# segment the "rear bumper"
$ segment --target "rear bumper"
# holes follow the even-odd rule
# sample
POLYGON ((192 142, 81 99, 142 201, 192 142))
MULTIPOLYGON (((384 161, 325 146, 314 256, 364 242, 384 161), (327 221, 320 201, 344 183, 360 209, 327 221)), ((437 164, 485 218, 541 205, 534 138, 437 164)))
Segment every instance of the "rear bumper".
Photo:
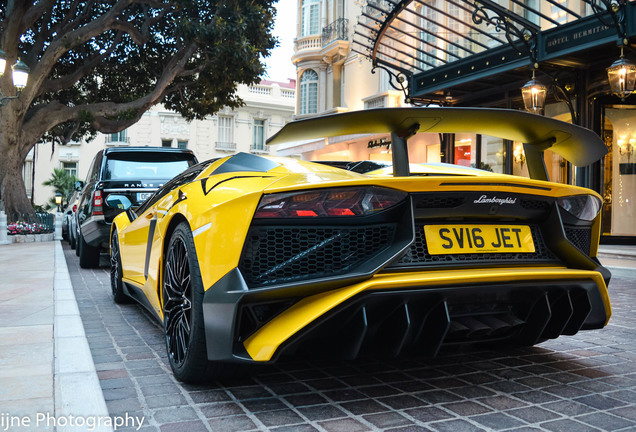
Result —
POLYGON ((111 224, 106 222, 103 216, 92 216, 81 223, 81 233, 87 244, 96 248, 108 243, 110 234, 111 224))
POLYGON ((541 340, 605 326, 611 314, 606 284, 600 272, 560 268, 529 268, 476 269, 382 274, 352 285, 306 296, 277 296, 275 290, 255 292, 249 291, 237 270, 230 273, 206 292, 203 305, 208 356, 212 360, 258 362, 270 362, 282 355, 311 350, 351 358, 367 354, 396 355, 411 352, 435 355, 442 346, 480 344, 500 341, 531 345, 541 340))

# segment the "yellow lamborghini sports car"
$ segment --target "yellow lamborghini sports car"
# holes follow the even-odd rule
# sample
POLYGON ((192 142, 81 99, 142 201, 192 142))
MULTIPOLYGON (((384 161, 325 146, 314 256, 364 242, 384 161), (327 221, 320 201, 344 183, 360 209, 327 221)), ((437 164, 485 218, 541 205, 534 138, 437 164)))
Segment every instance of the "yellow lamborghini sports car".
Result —
POLYGON ((234 364, 273 362, 282 356, 318 353, 352 359, 361 356, 436 355, 440 349, 459 347, 532 345, 549 338, 605 327, 611 314, 607 285, 611 275, 597 260, 600 226, 601 196, 587 189, 548 182, 542 152, 548 148, 578 166, 590 165, 607 151, 600 138, 587 129, 520 111, 467 108, 402 108, 353 112, 291 122, 269 140, 270 144, 360 133, 391 133, 392 176, 385 170, 365 175, 318 163, 242 153, 194 165, 173 179, 135 210, 125 196, 114 194, 105 197, 106 204, 125 210, 114 219, 111 232, 111 278, 114 301, 138 300, 163 324, 169 361, 178 380, 193 381, 228 373, 234 364), (478 133, 523 142, 531 179, 448 165, 421 165, 411 173, 407 141, 416 132, 478 133))

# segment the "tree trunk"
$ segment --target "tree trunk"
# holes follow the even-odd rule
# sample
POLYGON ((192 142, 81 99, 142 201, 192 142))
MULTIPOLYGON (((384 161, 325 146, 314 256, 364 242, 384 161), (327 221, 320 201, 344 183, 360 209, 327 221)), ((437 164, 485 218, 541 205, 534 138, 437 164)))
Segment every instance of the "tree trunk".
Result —
POLYGON ((15 137, 5 131, 0 136, 0 197, 4 205, 4 209, 10 221, 23 214, 34 215, 33 207, 27 197, 26 190, 22 175, 23 166, 26 155, 26 152, 21 152, 15 137))
POLYGON ((7 168, 1 188, 5 211, 9 220, 14 220, 24 214, 33 215, 34 211, 27 197, 25 185, 22 176, 22 162, 16 161, 7 168))

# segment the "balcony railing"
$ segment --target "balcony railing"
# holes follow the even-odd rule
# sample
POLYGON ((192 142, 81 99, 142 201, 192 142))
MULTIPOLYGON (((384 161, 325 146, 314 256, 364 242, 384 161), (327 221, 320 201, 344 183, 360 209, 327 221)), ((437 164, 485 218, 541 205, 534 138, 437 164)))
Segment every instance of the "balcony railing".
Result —
POLYGON ((322 46, 321 35, 312 35, 296 39, 295 40, 295 50, 296 52, 307 49, 320 49, 322 46))
POLYGON ((322 29, 322 45, 325 46, 332 42, 336 40, 348 40, 348 19, 343 18, 339 18, 333 22, 322 29))
POLYGON ((269 153, 269 150, 267 146, 263 145, 251 145, 250 148, 250 152, 255 153, 269 153))
POLYGON ((387 105, 387 95, 383 95, 369 99, 364 102, 365 106, 365 109, 377 108, 382 107, 386 107, 387 105))
POLYGON ((287 89, 282 89, 281 92, 281 96, 284 98, 294 99, 296 96, 296 92, 295 90, 287 89))
POLYGON ((105 138, 105 143, 108 145, 129 145, 130 143, 130 138, 129 136, 123 137, 115 137, 111 135, 106 135, 105 138))
POLYGON ((250 86, 248 89, 249 93, 261 95, 266 96, 271 96, 272 91, 271 87, 259 85, 253 85, 255 86, 250 86))
POLYGON ((215 146, 216 150, 225 151, 236 151, 236 143, 222 142, 216 142, 215 146))

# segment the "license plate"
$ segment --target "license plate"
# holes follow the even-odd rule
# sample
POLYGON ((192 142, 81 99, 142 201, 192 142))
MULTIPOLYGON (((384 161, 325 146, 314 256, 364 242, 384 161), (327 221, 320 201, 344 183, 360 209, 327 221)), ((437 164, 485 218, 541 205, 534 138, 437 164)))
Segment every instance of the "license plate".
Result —
POLYGON ((428 251, 431 255, 473 253, 499 253, 514 252, 531 253, 535 251, 531 230, 529 226, 511 225, 425 225, 424 229, 428 251))
POLYGON ((139 203, 143 202, 149 198, 153 193, 154 192, 144 192, 140 193, 137 193, 137 200, 139 203))

